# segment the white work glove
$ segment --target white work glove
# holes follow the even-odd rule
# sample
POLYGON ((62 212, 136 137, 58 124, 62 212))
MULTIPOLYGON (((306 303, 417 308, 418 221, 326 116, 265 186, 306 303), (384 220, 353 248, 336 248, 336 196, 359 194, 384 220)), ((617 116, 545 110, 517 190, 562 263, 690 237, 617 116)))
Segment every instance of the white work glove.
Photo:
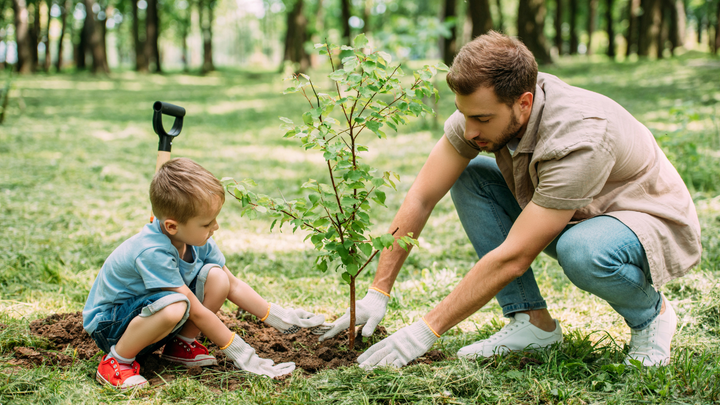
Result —
POLYGON ((238 336, 234 334, 233 340, 229 346, 221 351, 231 360, 237 368, 256 374, 267 376, 271 378, 291 373, 295 368, 295 363, 291 362, 283 363, 275 365, 273 360, 269 359, 262 359, 256 354, 255 349, 250 346, 238 336))
POLYGON ((269 313, 263 321, 268 325, 273 327, 284 334, 292 334, 297 332, 302 328, 313 328, 314 333, 315 329, 323 324, 325 320, 325 316, 321 314, 317 315, 300 309, 286 309, 274 303, 270 303, 269 313))
MULTIPOLYGON (((377 326, 383 318, 386 312, 389 297, 373 289, 369 289, 367 294, 363 299, 356 302, 356 325, 365 325, 362 330, 362 336, 367 337, 371 336, 377 326)), ((333 337, 340 332, 349 328, 350 320, 350 309, 348 308, 345 314, 330 325, 331 329, 324 333, 319 339, 320 342, 333 337)))
POLYGON ((357 360, 361 367, 367 370, 380 366, 391 365, 397 367, 401 367, 427 352, 438 338, 426 323, 421 319, 415 323, 401 329, 392 335, 370 347, 366 352, 359 356, 357 360))

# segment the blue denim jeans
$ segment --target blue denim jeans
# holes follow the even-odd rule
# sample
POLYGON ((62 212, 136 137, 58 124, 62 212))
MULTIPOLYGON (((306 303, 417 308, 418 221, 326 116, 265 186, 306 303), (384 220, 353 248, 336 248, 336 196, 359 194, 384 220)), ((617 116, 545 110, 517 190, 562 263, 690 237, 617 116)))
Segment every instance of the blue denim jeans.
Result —
MULTIPOLYGON (((662 302, 661 296, 653 287, 645 251, 637 237, 626 225, 611 216, 599 216, 566 227, 544 251, 556 259, 571 282, 581 289, 597 296, 608 302, 624 319, 631 328, 639 330, 645 328, 659 315, 662 302)), ((473 159, 451 189, 452 198, 463 227, 480 258, 501 244, 507 236, 510 229, 522 210, 507 185, 494 159, 483 155, 473 159)), ((496 296, 505 316, 521 311, 548 308, 536 283, 532 267, 520 277, 514 280, 500 291, 496 296)))
MULTIPOLYGON (((135 297, 113 307, 105 312, 95 331, 90 335, 102 352, 109 353, 111 347, 117 343, 125 332, 130 322, 136 317, 149 317, 171 304, 182 301, 187 303, 187 308, 184 317, 175 327, 171 333, 159 341, 142 349, 138 356, 149 354, 162 347, 176 335, 189 317, 190 302, 185 295, 169 291, 155 291, 143 296, 135 297)), ((204 302, 204 288, 210 269, 218 266, 214 264, 208 264, 203 267, 188 287, 196 296, 200 302, 204 302)))

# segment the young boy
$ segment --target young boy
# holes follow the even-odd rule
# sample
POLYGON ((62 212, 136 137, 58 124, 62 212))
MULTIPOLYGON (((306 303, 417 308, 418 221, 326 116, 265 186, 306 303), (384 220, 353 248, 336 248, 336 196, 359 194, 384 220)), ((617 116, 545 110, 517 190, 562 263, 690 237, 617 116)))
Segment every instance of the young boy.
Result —
POLYGON ((95 377, 99 382, 122 389, 144 386, 148 381, 140 375, 136 356, 151 353, 164 345, 162 358, 188 366, 217 364, 215 358, 195 338, 200 330, 239 368, 254 373, 273 377, 293 372, 295 363, 274 364, 272 360, 259 358, 251 347, 227 328, 215 314, 227 299, 284 333, 295 333, 300 327, 311 328, 323 324, 325 318, 299 309, 286 309, 266 301, 248 285, 234 276, 225 265, 225 258, 211 237, 218 228, 217 217, 224 202, 224 188, 212 174, 189 159, 178 158, 163 165, 153 179, 150 188, 150 198, 155 219, 140 232, 123 243, 107 258, 94 283, 83 311, 83 326, 106 356, 102 357, 95 377))

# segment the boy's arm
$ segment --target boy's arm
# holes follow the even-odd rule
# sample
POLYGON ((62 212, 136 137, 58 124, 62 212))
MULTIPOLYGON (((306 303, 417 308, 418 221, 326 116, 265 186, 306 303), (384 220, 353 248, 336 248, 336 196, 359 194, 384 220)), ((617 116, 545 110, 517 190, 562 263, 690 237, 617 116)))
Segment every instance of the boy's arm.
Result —
POLYGON ((193 292, 189 289, 187 285, 173 288, 163 288, 163 290, 176 292, 185 295, 190 301, 189 320, 193 322, 211 341, 220 347, 226 346, 231 340, 233 334, 214 313, 201 304, 193 292))
POLYGON ((242 309, 254 315, 260 319, 263 319, 267 314, 269 307, 269 303, 264 299, 251 287, 246 283, 240 280, 232 274, 226 266, 222 266, 228 278, 229 284, 228 299, 242 309))
POLYGON ((230 283, 228 295, 228 299, 240 308, 245 310, 254 315, 267 324, 286 334, 295 333, 301 328, 313 328, 313 333, 324 333, 325 329, 317 328, 324 323, 325 319, 324 315, 319 315, 300 309, 286 309, 275 303, 269 303, 264 299, 250 286, 233 275, 225 265, 223 269, 227 275, 230 283))

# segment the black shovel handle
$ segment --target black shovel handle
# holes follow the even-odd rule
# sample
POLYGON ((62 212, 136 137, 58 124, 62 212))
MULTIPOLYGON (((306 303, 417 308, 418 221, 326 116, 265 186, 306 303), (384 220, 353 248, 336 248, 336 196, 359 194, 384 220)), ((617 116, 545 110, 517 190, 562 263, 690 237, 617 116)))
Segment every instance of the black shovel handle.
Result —
POLYGON ((153 105, 153 129, 159 137, 158 151, 163 151, 170 152, 171 150, 173 138, 179 135, 182 129, 183 119, 186 113, 184 108, 176 105, 160 101, 156 101, 153 105), (163 126, 162 119, 163 114, 175 117, 175 120, 170 131, 166 132, 163 126))

